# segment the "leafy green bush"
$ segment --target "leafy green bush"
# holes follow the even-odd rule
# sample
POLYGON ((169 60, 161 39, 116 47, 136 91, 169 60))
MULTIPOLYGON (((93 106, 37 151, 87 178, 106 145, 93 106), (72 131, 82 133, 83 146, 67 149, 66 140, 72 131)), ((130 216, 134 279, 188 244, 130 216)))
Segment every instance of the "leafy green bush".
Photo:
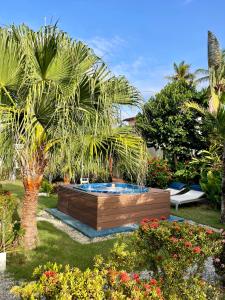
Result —
POLYGON ((50 194, 51 193, 52 193, 54 188, 53 186, 48 180, 44 179, 43 180, 41 186, 41 187, 40 191, 46 193, 50 194))
POLYGON ((183 163, 181 162, 180 162, 177 164, 176 171, 173 175, 173 179, 176 181, 180 181, 185 183, 189 183, 198 181, 200 177, 200 170, 191 164, 188 161, 183 163))
POLYGON ((167 186, 171 179, 171 172, 169 168, 166 160, 159 158, 152 158, 152 159, 148 161, 148 166, 146 178, 146 182, 147 186, 153 187, 164 188, 167 186))
POLYGON ((191 160, 190 165, 195 168, 200 170, 200 184, 202 189, 205 193, 211 204, 216 207, 220 207, 221 199, 221 194, 222 172, 221 149, 220 145, 212 145, 209 150, 203 150, 198 153, 199 157, 191 160))
POLYGON ((117 271, 114 269, 101 269, 96 267, 92 270, 88 269, 83 272, 76 268, 71 268, 68 266, 63 267, 60 265, 49 263, 44 266, 35 269, 33 274, 34 278, 34 281, 30 283, 15 287, 11 291, 22 299, 59 299, 63 300, 76 299, 94 299, 98 300, 105 299, 117 300, 128 299, 133 300, 138 299, 142 300, 146 299, 153 300, 162 300, 163 298, 159 284, 156 280, 144 280, 140 278, 139 274, 133 274, 131 275, 124 271, 117 271))
POLYGON ((9 251, 16 246, 22 233, 19 227, 18 221, 17 220, 16 222, 14 217, 16 213, 18 205, 18 202, 16 198, 12 196, 10 192, 2 190, 0 192, 0 252, 7 251, 9 251))
POLYGON ((215 256, 221 251, 222 244, 220 234, 209 229, 184 223, 170 222, 157 219, 144 219, 141 223, 140 229, 134 234, 133 238, 126 242, 127 246, 124 251, 131 249, 137 253, 136 257, 125 258, 129 261, 136 260, 133 263, 141 269, 147 269, 156 280, 163 283, 161 287, 163 294, 166 300, 191 299, 216 299, 217 289, 201 279, 202 274, 205 262, 208 257, 215 256))
POLYGON ((204 170, 201 172, 201 176, 200 183, 202 190, 206 193, 207 199, 209 199, 212 205, 216 207, 217 208, 219 208, 221 203, 221 189, 222 175, 220 170, 216 170, 210 169, 212 170, 204 170))

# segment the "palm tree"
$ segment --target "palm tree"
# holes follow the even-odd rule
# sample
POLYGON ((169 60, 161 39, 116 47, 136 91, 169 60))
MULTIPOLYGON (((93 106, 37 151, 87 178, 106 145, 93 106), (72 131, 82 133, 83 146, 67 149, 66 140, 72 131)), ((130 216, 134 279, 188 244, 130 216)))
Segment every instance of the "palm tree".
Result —
POLYGON ((225 96, 225 74, 224 70, 225 66, 223 56, 217 39, 213 33, 208 32, 208 69, 210 87, 211 97, 209 101, 208 109, 205 109, 199 106, 195 103, 187 103, 188 107, 196 109, 202 113, 207 119, 212 127, 212 134, 219 137, 223 144, 223 154, 222 165, 223 169, 221 191, 222 191, 221 202, 221 222, 225 224, 225 108, 224 104, 225 96))
POLYGON ((65 33, 58 30, 56 26, 46 26, 35 32, 23 25, 19 27, 0 28, 0 115, 1 121, 0 142, 1 146, 0 155, 4 162, 9 163, 15 156, 20 164, 22 177, 25 193, 22 205, 21 224, 25 232, 24 237, 24 248, 33 249, 37 243, 37 231, 36 216, 38 193, 45 169, 51 160, 57 161, 60 154, 67 152, 67 163, 72 162, 72 156, 69 152, 80 136, 80 128, 92 123, 93 119, 99 119, 103 123, 108 123, 119 104, 132 104, 138 102, 139 93, 123 79, 112 77, 104 63, 95 55, 89 47, 80 42, 72 41, 65 33))
POLYGON ((175 73, 175 74, 171 76, 167 76, 166 78, 173 81, 182 80, 183 80, 189 83, 193 83, 195 76, 193 73, 190 73, 190 64, 186 64, 185 61, 180 62, 182 63, 178 63, 180 64, 174 63, 173 65, 175 73))

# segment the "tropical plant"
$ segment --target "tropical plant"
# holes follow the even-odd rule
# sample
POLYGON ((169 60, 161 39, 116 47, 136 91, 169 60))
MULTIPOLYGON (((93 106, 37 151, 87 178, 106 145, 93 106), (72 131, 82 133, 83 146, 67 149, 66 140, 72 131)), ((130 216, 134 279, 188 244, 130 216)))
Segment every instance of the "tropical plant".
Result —
MULTIPOLYGON (((125 78, 117 78, 111 75, 105 64, 98 58, 88 46, 80 42, 71 40, 69 36, 54 26, 46 26, 35 32, 24 25, 19 27, 0 28, 0 108, 1 128, 0 137, 1 151, 0 156, 5 164, 12 166, 12 160, 17 160, 20 165, 23 184, 25 191, 22 208, 21 219, 21 225, 25 232, 24 237, 24 246, 29 249, 35 247, 37 242, 37 231, 36 216, 38 193, 46 166, 52 161, 57 162, 62 154, 65 158, 67 165, 73 162, 73 155, 71 151, 82 136, 80 132, 80 128, 95 127, 97 123, 112 128, 119 104, 136 104, 140 98, 138 92, 129 84, 125 78)), ((81 154, 83 149, 79 148, 81 154)))
POLYGON ((175 74, 171 76, 167 76, 166 78, 170 80, 175 81, 183 80, 188 83, 190 84, 190 83, 192 84, 194 80, 195 76, 195 74, 190 72, 190 64, 186 64, 185 61, 182 61, 182 62, 178 64, 176 63, 173 64, 173 69, 174 67, 175 74))
POLYGON ((201 92, 197 92, 195 87, 190 85, 184 81, 179 80, 168 84, 157 94, 146 103, 143 108, 143 112, 138 114, 136 121, 136 126, 146 141, 149 147, 154 147, 157 149, 162 149, 166 158, 176 167, 178 160, 182 160, 185 161, 191 157, 196 150, 207 149, 208 139, 207 141, 208 129, 202 121, 198 112, 189 111, 182 108, 185 102, 191 99, 204 106, 206 94, 205 91, 201 92))
POLYGON ((222 168, 222 149, 221 145, 214 144, 216 145, 210 145, 209 150, 202 150, 198 152, 197 157, 193 158, 189 163, 189 167, 193 172, 197 172, 199 175, 200 184, 202 189, 206 194, 207 197, 212 205, 217 208, 221 206, 221 190, 222 168))
POLYGON ((146 185, 152 187, 162 188, 166 188, 171 180, 172 176, 172 174, 168 166, 168 165, 167 161, 161 158, 153 158, 148 160, 148 165, 146 177, 146 185))
POLYGON ((187 107, 195 109, 202 113, 208 121, 212 128, 212 135, 214 139, 216 138, 222 140, 224 151, 223 150, 222 168, 221 205, 221 220, 224 224, 225 220, 225 108, 224 104, 225 98, 225 79, 224 75, 221 76, 217 74, 224 74, 224 70, 225 66, 224 62, 222 58, 222 53, 217 39, 213 33, 208 32, 208 58, 209 76, 210 88, 211 96, 208 105, 208 109, 203 108, 197 104, 192 102, 187 103, 187 107))

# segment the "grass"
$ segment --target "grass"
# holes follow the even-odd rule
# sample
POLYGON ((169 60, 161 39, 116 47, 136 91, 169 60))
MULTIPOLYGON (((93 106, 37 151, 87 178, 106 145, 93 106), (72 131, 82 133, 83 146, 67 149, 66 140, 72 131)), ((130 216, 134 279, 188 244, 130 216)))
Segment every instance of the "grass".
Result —
MULTIPOLYGON (((95 255, 99 254, 106 256, 110 251, 113 246, 115 239, 100 242, 91 244, 81 244, 73 240, 65 233, 57 229, 51 224, 44 221, 38 222, 39 244, 35 250, 27 252, 19 251, 13 254, 9 254, 7 260, 7 271, 12 274, 13 277, 17 279, 30 279, 34 268, 49 261, 60 263, 64 265, 69 264, 72 266, 76 266, 83 270, 89 267, 90 269, 93 265, 93 259, 95 255)), ((21 200, 23 196, 23 188, 20 181, 14 182, 2 182, 3 188, 9 190, 21 200)), ((38 211, 39 210, 56 207, 57 201, 57 195, 52 195, 49 197, 39 197, 38 211)))
POLYGON ((7 271, 13 275, 17 279, 30 279, 34 268, 49 261, 53 261, 64 265, 68 264, 72 266, 76 266, 83 270, 93 266, 93 257, 98 254, 107 255, 114 244, 115 240, 109 240, 97 243, 89 244, 81 244, 73 240, 65 233, 57 229, 52 224, 42 221, 38 222, 39 238, 39 246, 34 250, 27 253, 16 253, 10 256, 9 257, 7 271))
POLYGON ((212 208, 208 205, 206 204, 202 204, 198 203, 200 204, 190 204, 181 206, 177 212, 174 208, 171 209, 171 213, 180 217, 181 217, 195 221, 195 222, 211 226, 219 229, 224 228, 225 230, 225 224, 221 224, 220 221, 220 211, 216 210, 212 208))

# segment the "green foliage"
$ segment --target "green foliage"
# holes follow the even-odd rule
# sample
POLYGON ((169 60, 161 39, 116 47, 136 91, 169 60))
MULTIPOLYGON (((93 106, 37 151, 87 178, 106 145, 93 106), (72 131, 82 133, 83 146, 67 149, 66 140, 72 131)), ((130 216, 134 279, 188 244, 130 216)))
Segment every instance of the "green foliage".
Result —
POLYGON ((153 158, 149 160, 148 161, 148 167, 146 177, 146 185, 151 187, 166 188, 171 179, 172 175, 170 169, 169 169, 167 161, 163 159, 159 158, 153 158))
POLYGON ((203 150, 199 152, 197 158, 193 158, 189 165, 191 169, 195 169, 199 170, 200 176, 200 184, 202 189, 206 194, 207 198, 209 199, 211 204, 216 207, 220 207, 221 201, 221 189, 222 175, 221 146, 215 145, 211 145, 209 150, 203 150))
POLYGON ((177 167, 176 165, 176 170, 173 175, 173 179, 176 181, 180 181, 185 183, 189 183, 194 182, 199 180, 200 174, 199 176, 200 170, 195 166, 191 164, 187 161, 188 162, 178 162, 177 167))
POLYGON ((0 252, 10 251, 11 250, 17 245, 22 232, 20 231, 18 222, 15 219, 15 215, 17 212, 18 202, 16 198, 12 196, 10 192, 2 190, 0 192, 0 252))
POLYGON ((158 285, 157 281, 141 280, 138 274, 131 276, 124 271, 117 271, 114 269, 101 269, 95 268, 92 270, 88 269, 83 272, 76 268, 72 268, 68 266, 63 267, 60 265, 49 263, 35 269, 33 274, 35 281, 12 288, 12 292, 21 299, 58 299, 94 299, 98 300, 109 299, 119 300, 124 299, 129 299, 133 300, 138 299, 142 300, 146 299, 151 300, 161 300, 163 299, 160 288, 158 285))
POLYGON ((191 225, 187 223, 182 223, 163 221, 156 219, 144 219, 141 223, 139 231, 133 235, 136 237, 127 242, 127 249, 131 249, 136 252, 135 263, 140 269, 146 268, 154 278, 163 282, 162 291, 165 298, 169 300, 180 299, 212 299, 211 296, 216 297, 217 293, 216 289, 206 282, 202 281, 201 277, 204 267, 205 262, 209 257, 217 255, 222 249, 221 235, 212 230, 197 226, 191 225))
POLYGON ((52 184, 46 179, 43 179, 40 190, 40 192, 43 192, 49 194, 53 192, 53 188, 54 188, 52 184))
POLYGON ((207 138, 208 134, 207 129, 202 121, 198 117, 201 115, 197 112, 184 109, 184 103, 191 99, 203 105, 207 96, 206 91, 197 92, 195 87, 182 80, 179 80, 168 84, 154 97, 150 98, 143 108, 143 113, 138 114, 136 124, 137 128, 142 134, 149 146, 153 146, 157 149, 160 147, 168 158, 172 161, 176 158, 185 160, 191 157, 193 149, 198 150, 207 149, 207 138))
POLYGON ((221 202, 221 189, 222 175, 220 170, 211 170, 207 171, 202 171, 201 174, 200 184, 202 189, 206 194, 208 200, 209 199, 211 203, 211 204, 217 208, 220 208, 221 202))

